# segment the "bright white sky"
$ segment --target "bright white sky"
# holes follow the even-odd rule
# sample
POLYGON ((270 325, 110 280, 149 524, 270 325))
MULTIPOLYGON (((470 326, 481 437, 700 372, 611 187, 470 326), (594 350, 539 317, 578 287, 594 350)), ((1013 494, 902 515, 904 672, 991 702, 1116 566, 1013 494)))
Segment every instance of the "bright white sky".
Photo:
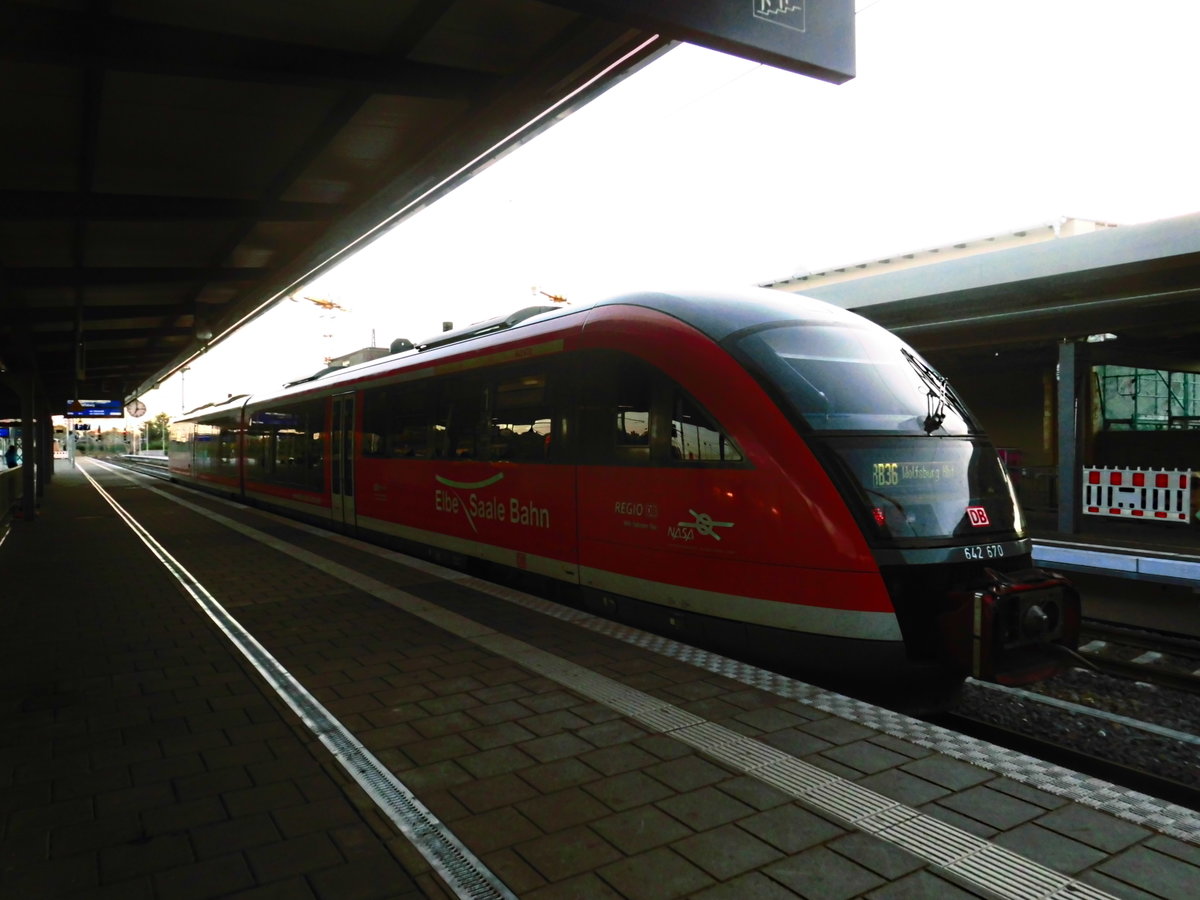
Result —
POLYGON ((197 362, 181 387, 178 376, 146 399, 152 416, 250 390, 267 390, 320 369, 323 359, 402 336, 417 340, 440 331, 443 320, 463 325, 538 302, 533 287, 581 301, 631 288, 689 285, 747 285, 1013 230, 1065 216, 1134 223, 1200 211, 1196 100, 1200 80, 1200 2, 1188 0, 857 0, 857 78, 840 87, 690 46, 681 46, 620 84, 297 293, 333 300, 350 312, 327 314, 311 303, 285 303, 197 362))

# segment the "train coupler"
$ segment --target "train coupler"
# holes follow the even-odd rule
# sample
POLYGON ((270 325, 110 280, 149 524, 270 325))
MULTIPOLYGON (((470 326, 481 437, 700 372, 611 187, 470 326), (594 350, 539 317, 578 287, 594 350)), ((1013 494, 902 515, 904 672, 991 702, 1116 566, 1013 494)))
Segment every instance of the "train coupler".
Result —
POLYGON ((1075 648, 1078 640, 1080 617, 1079 597, 1074 587, 1061 575, 1034 568, 1004 573, 987 568, 969 594, 958 594, 950 612, 941 617, 943 645, 955 663, 977 679, 1006 684, 1022 684, 1048 677, 1061 669, 1067 657, 1061 650, 1075 648))

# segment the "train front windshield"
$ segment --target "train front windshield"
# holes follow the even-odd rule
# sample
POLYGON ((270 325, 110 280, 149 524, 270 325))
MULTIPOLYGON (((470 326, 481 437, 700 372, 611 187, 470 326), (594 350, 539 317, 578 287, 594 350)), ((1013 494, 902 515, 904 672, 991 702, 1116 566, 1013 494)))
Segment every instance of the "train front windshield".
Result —
POLYGON ((890 333, 877 328, 825 323, 774 327, 754 332, 740 339, 739 347, 783 393, 790 404, 815 431, 866 431, 921 435, 964 435, 977 430, 960 400, 943 378, 890 333))
POLYGON ((858 510, 875 539, 919 542, 947 538, 985 540, 1001 535, 1024 534, 1024 525, 1009 479, 991 444, 983 437, 967 409, 944 378, 891 333, 870 326, 820 323, 770 327, 742 337, 737 347, 775 387, 785 402, 812 428, 811 441, 837 459, 829 462, 854 482, 858 510))

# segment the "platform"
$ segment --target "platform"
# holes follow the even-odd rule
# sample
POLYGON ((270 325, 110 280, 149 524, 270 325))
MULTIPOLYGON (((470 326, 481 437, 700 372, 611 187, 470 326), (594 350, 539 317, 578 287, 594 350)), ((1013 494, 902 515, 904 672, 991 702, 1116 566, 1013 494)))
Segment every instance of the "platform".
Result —
POLYGON ((1200 526, 1158 526, 1158 533, 1138 533, 1134 525, 1127 525, 1122 530, 1092 526, 1070 536, 1048 531, 1034 532, 1034 559, 1037 564, 1074 572, 1084 572, 1136 580, 1200 588, 1200 526))
POLYGON ((1071 571, 1109 575, 1121 578, 1200 588, 1200 524, 1186 524, 1120 519, 1101 516, 1081 516, 1080 530, 1072 535, 1058 532, 1055 512, 1026 512, 1029 528, 1035 542, 1034 558, 1039 564, 1071 571))
POLYGON ((0 897, 557 897, 1064 898, 1192 898, 1200 881, 1200 815, 772 673, 350 540, 80 459, 76 470, 61 462, 35 522, 17 522, 0 548, 0 628, 5 636, 0 710, 0 897), (140 538, 89 479, 93 479, 148 533, 140 538))
POLYGON ((1083 516, 1077 534, 1058 533, 1053 513, 1041 512, 1026 514, 1034 543, 1033 558, 1038 565, 1065 573, 1080 588, 1084 617, 1200 637, 1200 525, 1125 520, 1092 516, 1083 516))

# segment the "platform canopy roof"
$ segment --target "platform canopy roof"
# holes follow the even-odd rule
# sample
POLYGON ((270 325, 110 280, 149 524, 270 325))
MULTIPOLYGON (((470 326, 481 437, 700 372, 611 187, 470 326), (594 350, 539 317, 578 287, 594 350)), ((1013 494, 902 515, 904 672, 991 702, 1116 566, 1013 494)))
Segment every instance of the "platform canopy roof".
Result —
POLYGON ((599 93, 678 40, 687 40, 834 82, 853 76, 853 0, 824 0, 819 4, 705 0, 352 0, 0 0, 0 280, 0 418, 13 415, 17 385, 36 381, 38 394, 53 413, 77 398, 133 398, 182 366, 205 346, 271 306, 345 253, 426 205, 501 154, 599 93))
POLYGON ((897 333, 935 361, 948 367, 992 365, 1005 369, 1021 358, 1042 363, 1054 359, 1062 341, 1091 341, 1089 359, 1098 362, 1200 372, 1200 213, 1152 222, 1118 227, 890 271, 807 289, 802 280, 774 285, 822 299, 859 313, 897 333))

